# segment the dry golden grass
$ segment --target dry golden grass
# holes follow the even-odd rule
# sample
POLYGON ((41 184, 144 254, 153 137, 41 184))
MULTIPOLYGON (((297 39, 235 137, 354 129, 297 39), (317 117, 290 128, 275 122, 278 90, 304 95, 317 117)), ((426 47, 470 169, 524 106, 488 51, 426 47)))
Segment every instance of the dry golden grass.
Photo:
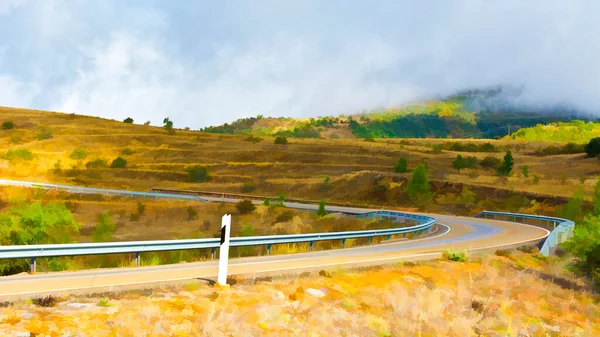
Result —
POLYGON ((195 281, 183 286, 166 286, 160 289, 62 298, 55 307, 45 308, 35 306, 29 302, 15 302, 7 308, 0 308, 0 334, 13 335, 18 332, 30 332, 37 335, 140 336, 461 336, 595 336, 600 334, 600 297, 585 290, 586 285, 565 272, 550 279, 545 271, 561 261, 543 261, 538 255, 515 252, 509 257, 489 256, 467 263, 458 263, 438 261, 359 271, 331 270, 323 275, 257 283, 241 282, 228 289, 211 288, 195 281), (320 299, 305 291, 310 288, 322 291, 326 295, 320 299), (584 287, 576 291, 566 287, 584 287))

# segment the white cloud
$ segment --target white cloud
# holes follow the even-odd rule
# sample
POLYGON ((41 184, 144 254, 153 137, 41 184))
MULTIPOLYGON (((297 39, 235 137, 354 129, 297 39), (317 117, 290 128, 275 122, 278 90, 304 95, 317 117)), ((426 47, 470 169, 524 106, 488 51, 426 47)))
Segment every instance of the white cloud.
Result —
POLYGON ((591 110, 600 110, 600 45, 594 42, 600 31, 600 22, 595 18, 600 4, 590 1, 562 1, 500 2, 474 1, 438 2, 433 5, 380 1, 377 6, 343 2, 260 3, 239 1, 229 5, 188 2, 161 3, 143 2, 46 0, 14 2, 17 6, 0 5, 5 20, 0 22, 0 31, 12 28, 11 35, 0 35, 0 74, 4 74, 0 87, 5 89, 0 99, 26 106, 81 113, 120 119, 130 116, 139 122, 150 120, 157 125, 168 115, 179 126, 201 127, 259 114, 274 115, 313 116, 351 112, 396 104, 429 95, 446 94, 466 88, 499 84, 526 85, 527 100, 538 103, 566 102, 591 110))

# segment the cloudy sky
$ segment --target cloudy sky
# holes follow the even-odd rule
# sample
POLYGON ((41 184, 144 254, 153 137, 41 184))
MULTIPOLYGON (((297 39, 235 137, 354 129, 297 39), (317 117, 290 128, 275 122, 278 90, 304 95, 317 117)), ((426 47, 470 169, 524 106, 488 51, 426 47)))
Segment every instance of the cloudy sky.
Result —
POLYGON ((138 122, 149 120, 157 126, 168 115, 178 127, 197 128, 260 114, 268 116, 314 116, 347 113, 402 103, 419 98, 448 94, 457 90, 501 84, 525 86, 525 95, 531 102, 572 104, 582 109, 600 111, 600 1, 509 1, 446 0, 410 1, 311 1, 277 1, 47 0, 0 0, 0 105, 45 109, 121 119, 130 116, 138 122))

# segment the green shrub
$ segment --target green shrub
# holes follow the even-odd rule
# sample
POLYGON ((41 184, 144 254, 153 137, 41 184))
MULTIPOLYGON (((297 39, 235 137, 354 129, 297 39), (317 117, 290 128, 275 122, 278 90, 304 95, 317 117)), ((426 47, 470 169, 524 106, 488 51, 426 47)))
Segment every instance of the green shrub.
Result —
POLYGON ((134 120, 130 117, 128 117, 122 122, 130 124, 134 123, 134 120))
POLYGON ((452 162, 452 164, 453 168, 457 169, 460 174, 460 169, 469 168, 473 168, 477 163, 477 158, 475 157, 464 157, 461 155, 457 155, 456 159, 452 162))
POLYGON ((242 200, 237 203, 236 204, 236 208, 240 214, 248 214, 254 211, 256 208, 252 201, 250 200, 244 199, 246 200, 242 200))
POLYGON ((135 153, 132 149, 128 148, 124 148, 121 152, 122 155, 133 155, 135 153))
POLYGON ((256 187, 254 183, 252 182, 244 182, 244 183, 241 190, 243 194, 244 193, 250 193, 256 190, 256 187))
POLYGON ((491 156, 487 156, 479 162, 479 165, 486 169, 494 168, 499 167, 502 161, 498 158, 491 156))
POLYGON ((319 207, 317 211, 317 215, 320 217, 322 217, 326 215, 327 213, 326 208, 326 204, 324 200, 321 200, 319 203, 319 207))
POLYGON ((188 221, 192 221, 196 219, 198 214, 198 212, 193 206, 189 206, 186 208, 187 216, 188 221))
POLYGON ((285 145, 288 143, 287 137, 283 136, 279 136, 275 138, 274 143, 274 144, 285 145))
POLYGON ((597 137, 592 139, 585 145, 584 149, 587 158, 591 158, 596 157, 600 154, 600 137, 597 137))
POLYGON ((139 201, 137 201, 137 213, 141 216, 145 215, 146 205, 139 201))
POLYGON ((126 168, 127 164, 127 160, 119 156, 120 157, 115 158, 111 163, 110 168, 126 168))
POLYGON ((166 130, 168 134, 174 134, 173 122, 172 122, 168 117, 163 120, 164 127, 163 125, 164 130, 166 130))
POLYGON ((102 212, 98 217, 97 225, 93 234, 92 233, 92 238, 94 242, 108 242, 112 240, 114 233, 115 225, 112 221, 110 214, 107 212, 102 212))
POLYGON ((22 141, 22 137, 18 135, 15 135, 11 136, 11 140, 10 138, 11 143, 16 144, 20 144, 22 141))
POLYGON ((97 304, 97 306, 102 307, 110 307, 111 305, 110 300, 107 298, 101 298, 97 304))
POLYGON ((86 163, 85 167, 89 169, 98 168, 102 168, 107 167, 108 163, 107 164, 107 160, 99 158, 95 159, 86 163))
POLYGON ((287 222, 292 220, 294 216, 294 212, 290 210, 286 210, 278 215, 276 219, 276 222, 287 222))
POLYGON ((401 157, 395 167, 395 172, 398 173, 404 173, 408 172, 408 164, 406 159, 401 157))
POLYGON ((256 137, 253 135, 251 135, 244 139, 244 141, 245 141, 253 143, 258 143, 262 141, 263 139, 264 138, 256 137))
POLYGON ((15 125, 13 121, 4 121, 2 124, 2 129, 5 130, 9 130, 14 129, 15 125))
POLYGON ((528 167, 528 165, 524 165, 522 166, 521 167, 521 171, 524 177, 527 178, 528 178, 529 174, 528 167))
POLYGON ((10 149, 3 155, 3 159, 5 159, 11 161, 21 161, 23 160, 28 161, 33 159, 34 157, 33 153, 30 150, 21 148, 22 149, 10 149))
POLYGON ((38 141, 45 140, 53 138, 53 133, 51 130, 43 128, 36 136, 36 138, 38 141))
POLYGON ((462 251, 462 252, 450 250, 444 250, 443 253, 443 257, 447 260, 457 262, 467 262, 468 258, 468 256, 466 252, 462 251))
POLYGON ((80 147, 73 150, 69 157, 72 159, 79 160, 81 160, 86 159, 88 155, 84 148, 80 147))
POLYGON ((187 174, 188 172, 189 181, 194 183, 203 182, 209 179, 209 175, 208 168, 204 166, 194 165, 196 166, 187 167, 186 170, 187 174))

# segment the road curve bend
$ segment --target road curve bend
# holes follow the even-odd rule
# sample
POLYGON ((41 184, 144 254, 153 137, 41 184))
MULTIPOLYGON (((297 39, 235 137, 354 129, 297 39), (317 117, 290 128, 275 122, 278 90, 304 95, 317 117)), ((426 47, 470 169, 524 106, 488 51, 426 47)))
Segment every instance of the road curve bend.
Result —
MULTIPOLYGON (((472 252, 489 251, 539 242, 548 236, 550 232, 544 228, 513 222, 477 218, 432 214, 420 214, 434 217, 440 228, 437 234, 419 239, 382 243, 352 248, 282 255, 277 255, 230 259, 229 274, 247 277, 293 273, 336 266, 358 266, 383 264, 405 260, 421 260, 438 258, 443 250, 452 249, 472 252)), ((123 288, 143 288, 156 283, 179 281, 195 279, 215 279, 217 275, 217 261, 209 261, 158 266, 87 270, 72 272, 60 272, 19 275, 0 277, 0 298, 6 300, 50 294, 65 294, 119 290, 123 288)), ((368 209, 337 207, 328 207, 328 210, 340 212, 351 211, 367 212, 374 210, 368 209)), ((286 203, 288 207, 314 209, 315 205, 297 204, 286 203)), ((215 197, 215 201, 238 201, 234 199, 228 200, 219 200, 215 197)))

